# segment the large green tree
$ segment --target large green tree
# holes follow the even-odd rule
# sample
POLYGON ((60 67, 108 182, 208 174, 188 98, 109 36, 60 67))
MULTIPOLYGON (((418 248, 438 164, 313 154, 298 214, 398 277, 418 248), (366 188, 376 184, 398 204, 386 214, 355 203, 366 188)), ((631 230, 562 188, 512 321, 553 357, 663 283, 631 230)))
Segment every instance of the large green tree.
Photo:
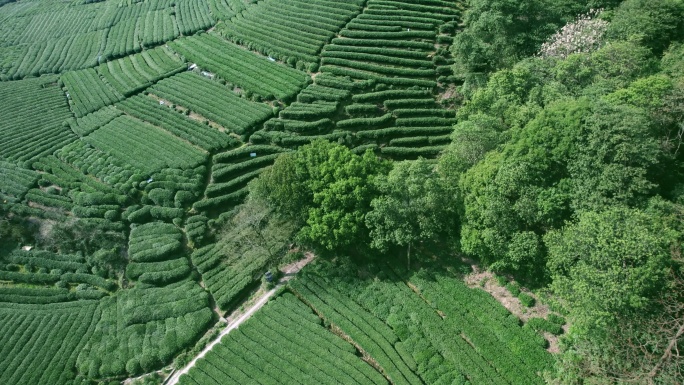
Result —
POLYGON ((274 213, 272 206, 254 196, 249 196, 245 202, 235 208, 231 220, 224 229, 220 237, 224 239, 230 239, 237 248, 248 250, 273 258, 288 242, 294 233, 292 222, 274 213))
POLYGON ((601 212, 585 212, 579 215, 578 221, 558 230, 552 231, 543 238, 549 250, 548 265, 553 280, 552 289, 565 300, 575 316, 576 326, 588 328, 614 321, 618 317, 647 309, 651 300, 657 297, 662 289, 666 287, 666 274, 671 258, 671 247, 677 239, 677 234, 663 225, 661 219, 637 209, 615 206, 601 212))
POLYGON ((662 54, 668 47, 671 41, 684 38, 684 2, 680 0, 626 0, 618 7, 608 30, 608 35, 613 39, 638 41, 642 45, 650 49, 657 55, 662 54))
POLYGON ((450 209, 452 205, 442 185, 442 179, 435 170, 434 163, 421 158, 414 161, 404 161, 396 164, 387 176, 380 176, 376 182, 380 195, 371 202, 372 210, 366 216, 366 224, 370 228, 371 244, 374 248, 385 251, 392 245, 406 247, 407 265, 410 270, 412 247, 421 242, 434 240, 440 235, 455 227, 455 212, 450 209))
POLYGON ((364 223, 365 213, 370 210, 370 203, 376 193, 373 181, 377 175, 387 173, 390 167, 389 163, 380 159, 369 151, 361 155, 354 154, 348 147, 322 140, 317 140, 308 145, 303 146, 295 152, 281 156, 271 169, 264 172, 251 187, 253 193, 273 205, 277 213, 292 219, 302 226, 298 235, 300 240, 328 250, 342 249, 367 242, 367 230, 364 223))
POLYGON ((250 194, 257 200, 264 200, 272 206, 276 213, 283 216, 301 226, 306 220, 309 207, 313 199, 312 192, 308 187, 307 183, 310 177, 308 169, 301 159, 301 155, 293 153, 286 153, 278 157, 273 166, 260 174, 249 186, 250 194))
POLYGON ((461 176, 459 189, 462 193, 462 212, 461 247, 466 254, 477 257, 497 270, 517 272, 531 279, 539 279, 543 274, 543 259, 544 253, 540 237, 548 230, 560 226, 570 216, 571 187, 567 165, 567 160, 576 154, 576 142, 581 130, 581 121, 590 111, 589 101, 569 99, 552 104, 520 130, 515 131, 511 140, 500 150, 491 152, 481 161, 461 176))
POLYGON ((623 206, 611 207, 601 212, 587 212, 580 214, 577 221, 547 235, 544 240, 549 249, 549 266, 553 279, 551 287, 570 312, 572 328, 562 342, 562 352, 558 357, 558 370, 551 384, 677 384, 684 374, 682 356, 678 353, 684 346, 684 274, 681 250, 681 238, 684 214, 683 207, 655 197, 646 210, 630 209, 623 206))
POLYGON ((476 114, 467 120, 460 122, 454 127, 454 131, 451 136, 452 142, 442 156, 442 169, 454 176, 464 172, 484 158, 486 153, 496 148, 496 146, 503 142, 505 137, 503 133, 502 125, 496 118, 486 114, 476 114))
POLYGON ((646 113, 643 109, 622 104, 596 103, 591 114, 585 117, 581 135, 578 139, 576 155, 568 161, 574 187, 573 196, 573 205, 576 210, 599 210, 613 204, 624 204, 635 206, 646 201, 649 196, 653 194, 657 186, 655 178, 663 153, 658 140, 657 134, 646 113))

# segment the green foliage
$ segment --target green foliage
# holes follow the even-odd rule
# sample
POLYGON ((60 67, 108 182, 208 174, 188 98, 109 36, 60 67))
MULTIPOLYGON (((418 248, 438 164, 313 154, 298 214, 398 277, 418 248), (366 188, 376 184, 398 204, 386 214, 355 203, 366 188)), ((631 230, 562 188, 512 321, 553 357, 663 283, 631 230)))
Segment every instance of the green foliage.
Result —
POLYGON ((129 279, 155 285, 160 285, 175 282, 183 278, 187 277, 190 272, 190 267, 186 258, 182 257, 165 261, 141 263, 130 263, 126 269, 126 275, 129 279))
POLYGON ((399 339, 389 326, 382 322, 351 299, 333 288, 322 286, 319 280, 315 277, 308 277, 306 284, 299 284, 294 287, 296 291, 310 301, 315 309, 324 314, 326 318, 337 325, 349 335, 366 351, 373 356, 388 373, 395 383, 402 384, 409 384, 420 381, 401 358, 398 352, 393 346, 399 339))
POLYGON ((645 0, 627 0, 622 2, 613 15, 608 31, 608 37, 617 40, 633 40, 650 49, 657 55, 661 55, 667 48, 671 42, 684 38, 684 3, 677 0, 650 1, 645 0))
POLYGON ((272 384, 298 382, 310 384, 343 382, 373 384, 382 384, 387 381, 380 373, 365 363, 358 357, 352 345, 331 333, 321 325, 321 319, 306 305, 290 293, 285 293, 270 302, 257 314, 242 325, 238 331, 232 332, 192 368, 189 373, 181 378, 180 384, 210 383, 208 378, 223 378, 236 383, 248 383, 250 378, 258 378, 261 383, 272 384))
POLYGON ((136 379, 130 383, 132 384, 130 385, 161 385, 163 381, 162 382, 163 378, 157 373, 154 373, 146 375, 144 377, 136 379))
POLYGON ((530 318, 525 325, 525 327, 528 327, 538 332, 546 332, 550 333, 554 335, 558 335, 562 334, 563 330, 560 324, 551 322, 551 314, 548 320, 541 318, 530 318))
POLYGON ((364 262, 358 265, 340 256, 333 261, 324 260, 306 267, 301 277, 291 283, 292 289, 329 322, 338 327, 371 355, 395 382, 404 382, 402 374, 415 367, 417 373, 426 384, 431 381, 466 384, 466 378, 473 382, 542 384, 542 380, 534 372, 550 362, 551 356, 542 348, 544 339, 530 330, 520 327, 519 321, 483 290, 468 288, 461 280, 441 269, 428 267, 424 260, 420 271, 404 276, 405 268, 384 263, 377 264, 364 262), (466 338, 450 338, 455 333, 460 333, 466 338), (402 278, 411 283, 412 288, 403 283, 402 278), (435 308, 439 308, 441 317, 435 314, 435 308), (397 339, 401 341, 387 345, 397 339))
POLYGON ((307 209, 309 202, 313 199, 310 192, 306 190, 305 183, 308 176, 303 174, 306 170, 298 170, 297 160, 294 154, 286 154, 279 157, 276 161, 273 167, 262 173, 250 186, 250 191, 258 197, 263 197, 274 207, 277 212, 301 223, 306 219, 307 209))
POLYGON ((207 153, 176 137, 170 135, 161 129, 130 116, 125 115, 115 119, 92 134, 86 137, 86 141, 95 147, 110 153, 120 160, 131 164, 146 172, 151 173, 168 167, 185 169, 195 167, 206 160, 207 153), (135 135, 137 140, 129 141, 130 135, 135 135))
POLYGON ((517 297, 525 307, 530 307, 534 306, 536 302, 535 298, 530 295, 526 293, 520 293, 517 297))
POLYGON ((653 111, 662 105, 663 99, 674 87, 672 79, 664 75, 660 74, 647 77, 640 78, 631 83, 628 87, 620 89, 604 97, 604 99, 612 103, 617 104, 623 103, 632 105, 636 107, 642 108, 648 111, 653 111))
POLYGON ((544 82, 543 76, 548 74, 550 62, 537 58, 531 58, 518 62, 512 69, 503 69, 492 74, 485 87, 481 87, 474 92, 458 112, 459 118, 465 118, 479 113, 493 116, 497 118, 499 124, 506 128, 524 125, 526 121, 522 119, 526 116, 520 114, 521 106, 531 102, 539 105, 540 87, 544 82))
POLYGON ((209 219, 205 216, 201 215, 190 216, 186 221, 185 226, 185 232, 189 241, 190 245, 196 248, 204 243, 208 236, 208 226, 207 224, 209 219))
POLYGON ((678 42, 673 42, 668 50, 664 54, 661 64, 664 72, 674 78, 684 76, 684 43, 678 42))
POLYGON ((577 153, 568 166, 569 171, 573 178, 574 190, 573 206, 579 210, 598 210, 612 204, 620 204, 635 205, 650 195, 655 187, 653 170, 659 165, 662 155, 662 149, 648 117, 642 109, 628 106, 597 103, 592 114, 585 118, 583 134, 577 144, 577 153))
POLYGON ((500 151, 493 152, 463 175, 459 186, 464 195, 464 212, 461 244, 464 251, 480 257, 488 263, 495 263, 492 268, 524 272, 539 277, 544 254, 539 236, 549 227, 559 226, 569 215, 568 169, 564 162, 575 153, 575 142, 580 130, 581 118, 586 115, 589 108, 587 101, 560 101, 548 107, 521 130, 517 131, 511 141, 500 151))
MULTIPOLYGON (((253 102, 245 98, 241 98, 224 86, 191 72, 185 72, 163 80, 155 84, 152 89, 157 95, 187 108, 186 116, 190 110, 222 126, 231 132, 241 135, 250 130, 258 123, 268 118, 272 112, 271 108, 265 104, 253 102)), ((225 133, 218 132, 213 128, 195 121, 190 121, 178 115, 171 116, 172 110, 164 106, 157 105, 152 108, 153 101, 148 98, 132 98, 120 104, 125 111, 131 112, 145 120, 155 123, 181 137, 185 138, 207 150, 212 150, 234 146, 236 141, 225 133)))
MULTIPOLYGON (((100 250, 118 250, 125 238, 123 231, 113 230, 104 225, 96 225, 86 219, 76 219, 67 222, 57 223, 52 227, 48 236, 39 240, 39 245, 47 249, 51 249, 63 253, 71 253, 80 252, 86 255, 94 255, 100 250)), ((107 257, 103 266, 111 263, 111 267, 116 267, 120 261, 115 258, 111 258, 107 257)), ((99 265, 99 262, 94 261, 94 265, 99 265)))
POLYGON ((440 145, 435 146, 415 147, 401 147, 387 146, 380 148, 380 152, 384 155, 389 156, 396 160, 405 159, 414 159, 422 157, 433 157, 438 155, 444 150, 446 146, 440 145))
POLYGON ((500 275, 496 275, 495 273, 494 277, 498 285, 502 286, 506 286, 508 281, 507 281, 506 277, 500 275))
POLYGON ((114 61, 110 61, 105 64, 101 64, 97 69, 98 73, 102 75, 110 85, 123 95, 128 97, 148 87, 156 81, 164 77, 180 72, 186 68, 180 60, 169 50, 164 47, 144 51, 139 54, 130 56, 114 61))
MULTIPOLYGON (((205 117, 214 119, 220 124, 234 132, 241 133, 256 121, 268 115, 266 108, 260 110, 248 102, 242 100, 228 93, 221 98, 222 107, 218 110, 225 108, 236 109, 247 115, 250 119, 234 117, 230 120, 222 114, 210 111, 201 101, 200 95, 213 94, 223 91, 221 87, 198 76, 187 75, 176 76, 157 85, 156 93, 173 101, 178 100, 194 110, 201 111, 205 117), (191 104, 185 102, 186 94, 195 95, 191 104)), ((235 145, 236 140, 225 133, 191 119, 187 119, 167 106, 161 105, 154 99, 142 96, 133 96, 117 104, 117 108, 131 115, 160 127, 208 151, 225 148, 235 145)))
POLYGON ((21 218, 8 216, 4 208, 4 205, 0 205, 0 246, 0 254, 5 251, 5 247, 8 251, 17 244, 33 241, 32 229, 30 223, 21 218))
POLYGON ((78 353, 77 367, 80 373, 86 373, 93 378, 104 378, 125 375, 132 376, 158 369, 162 364, 170 362, 177 353, 193 344, 206 330, 213 321, 213 314, 209 307, 208 294, 194 281, 187 280, 160 287, 147 287, 143 285, 130 289, 120 291, 115 295, 99 302, 100 317, 84 347, 78 353))
POLYGON ((585 327, 599 326, 636 311, 644 311, 665 287, 666 270, 670 259, 670 248, 676 236, 658 218, 638 210, 615 207, 602 212, 588 212, 580 214, 577 223, 570 224, 561 230, 550 232, 544 239, 549 249, 548 265, 553 278, 552 289, 566 300, 575 318, 575 325, 585 327))
POLYGON ((566 324, 566 319, 561 316, 552 313, 550 314, 549 314, 547 318, 549 322, 556 324, 561 326, 566 324))
POLYGON ((454 128, 454 132, 451 136, 451 144, 440 158, 440 170, 447 174, 451 178, 456 177, 483 159, 486 153, 494 149, 502 140, 502 128, 499 120, 489 115, 482 114, 478 114, 469 117, 469 119, 458 123, 454 128))
POLYGON ((60 77, 69 93, 72 108, 77 118, 79 118, 121 100, 125 97, 119 93, 106 83, 102 81, 97 73, 93 68, 67 73, 60 77))
POLYGON ((173 207, 174 192, 169 190, 158 188, 154 189, 151 189, 148 195, 149 199, 156 205, 160 206, 173 207))
POLYGON ((62 91, 55 83, 57 79, 53 77, 44 77, 36 79, 31 79, 13 82, 0 81, 0 99, 5 106, 2 120, 0 124, 0 132, 6 145, 0 147, 0 154, 5 161, 25 162, 27 169, 32 162, 57 150, 77 138, 70 130, 61 126, 63 121, 71 117, 67 102, 62 91), (32 119, 36 117, 31 111, 41 111, 39 120, 32 119), (32 140, 26 140, 27 134, 32 140))
POLYGON ((181 250, 183 237, 181 231, 173 225, 159 222, 151 222, 146 224, 134 227, 131 231, 128 252, 130 261, 135 262, 156 262, 171 259, 172 255, 181 250))
MULTIPOLYGON (((595 209, 618 203, 632 205, 642 203, 652 193, 661 173, 652 172, 665 166, 663 148, 659 145, 658 133, 644 109, 624 104, 627 99, 633 104, 648 106, 658 105, 659 96, 667 92, 668 81, 653 81, 634 84, 634 89, 646 87, 653 92, 636 99, 636 91, 624 90, 606 98, 611 101, 591 103, 589 99, 567 99, 548 104, 520 129, 511 129, 511 139, 499 150, 491 152, 471 169, 458 153, 458 145, 454 144, 441 161, 442 170, 456 178, 466 169, 460 180, 459 189, 464 195, 464 221, 461 243, 463 250, 484 259, 495 269, 532 272, 538 277, 542 274, 545 249, 539 238, 550 229, 557 228, 575 211, 595 209)), ((470 117, 476 122, 483 118, 478 114, 470 117)), ((490 87, 475 94, 479 99, 490 87)))
POLYGON ((275 207, 276 212, 300 223, 306 223, 299 234, 301 239, 329 250, 351 246, 365 237, 364 216, 374 195, 374 189, 372 182, 376 175, 386 172, 388 165, 375 157, 371 152, 367 152, 360 157, 341 145, 319 140, 302 147, 296 152, 279 157, 272 168, 264 172, 251 187, 254 194, 258 197, 262 197, 275 207))
POLYGON ((270 98, 274 95, 279 99, 290 99, 308 81, 305 73, 271 62, 236 45, 232 44, 213 34, 205 33, 177 40, 169 45, 190 60, 202 62, 204 67, 217 74, 231 83, 247 91, 254 92, 266 98, 270 98))
MULTIPOLYGON (((22 2, 0 1, 0 100, 5 108, 0 128, 0 203, 0 308, 2 357, 0 384, 59 384, 105 382, 159 368, 194 343, 214 320, 206 291, 224 311, 257 286, 260 278, 296 240, 319 249, 364 252, 369 245, 385 250, 418 248, 437 239, 528 286, 549 283, 571 324, 559 360, 558 383, 648 382, 674 384, 681 362, 666 350, 678 330, 666 329, 667 320, 682 318, 679 256, 682 227, 682 161, 684 4, 679 0, 472 0, 466 5, 439 0, 311 0, 237 0, 22 2), (605 8, 600 17, 609 25, 605 38, 574 54, 549 57, 538 49, 560 27, 591 8, 605 8), (420 159, 391 166, 368 151, 389 159, 442 158, 436 163, 420 159), (30 252, 10 251, 20 244, 37 246, 30 252)), ((285 294, 264 309, 270 311, 209 354, 184 381, 193 385, 219 382, 312 383, 538 384, 551 359, 544 339, 533 330, 559 331, 565 319, 531 319, 526 328, 482 290, 472 290, 453 280, 453 272, 422 269, 410 276, 401 263, 382 267, 366 263, 363 268, 320 269, 291 285, 302 300, 285 294), (348 335, 362 352, 328 332, 327 328, 348 335), (360 361, 358 354, 373 358, 380 371, 360 361)), ((528 307, 534 300, 516 284, 506 285, 528 307)), ((450 264, 440 252, 439 264, 450 264)))
POLYGON ((366 214, 365 223, 370 228, 371 246, 385 252, 391 244, 408 248, 408 256, 410 265, 410 246, 426 241, 436 240, 438 236, 455 228, 453 211, 442 186, 442 182, 439 176, 435 171, 433 163, 421 158, 415 161, 407 161, 396 163, 387 176, 379 176, 375 182, 381 195, 371 201, 372 210, 366 214))
POLYGON ((328 42, 342 26, 360 11, 359 5, 363 3, 357 0, 349 2, 331 4, 317 1, 310 2, 304 9, 299 3, 290 1, 280 2, 268 1, 249 8, 236 20, 221 26, 219 30, 222 35, 236 43, 243 43, 265 55, 287 62, 292 65, 300 59, 310 64, 310 72, 316 72, 317 56, 324 44, 328 42), (266 22, 272 27, 267 30, 261 28, 266 22))
MULTIPOLYGON (((462 197, 462 223, 460 245, 464 252, 479 257, 496 270, 517 271, 528 278, 545 276, 546 246, 541 240, 548 231, 559 228, 580 211, 601 211, 611 205, 643 206, 652 195, 659 191, 666 195, 675 190, 680 167, 672 160, 679 147, 678 135, 681 118, 682 93, 674 74, 678 74, 679 45, 674 42, 681 30, 680 2, 661 2, 625 1, 616 12, 605 13, 612 21, 609 33, 610 42, 596 51, 571 55, 564 59, 530 58, 498 66, 511 68, 492 73, 486 85, 472 93, 465 88, 466 103, 458 112, 460 120, 455 129, 453 143, 440 159, 440 171, 446 176, 449 193, 462 197), (663 72, 659 73, 656 57, 671 45, 663 61, 663 72)), ((486 5, 493 9, 480 18, 492 25, 503 25, 502 4, 497 2, 486 5)), ((463 43, 478 45, 481 41, 468 34, 468 29, 477 27, 476 18, 466 19, 466 33, 456 37, 455 50, 463 43)), ((559 3, 546 9, 550 15, 570 15, 584 6, 559 3)), ((481 49, 464 53, 460 66, 476 56, 486 57, 481 49)), ((492 37, 504 29, 492 28, 477 38, 492 37)), ((511 57, 504 48, 497 50, 503 52, 497 60, 511 57)), ((602 2, 591 6, 614 6, 616 2, 602 2)), ((515 10, 506 10, 507 17, 516 15, 515 10)), ((544 18, 532 18, 527 22, 538 22, 544 18)))
POLYGON ((4 209, 6 204, 20 201, 27 192, 35 185, 36 181, 43 181, 43 179, 38 179, 38 175, 32 170, 22 168, 12 163, 0 161, 0 178, 2 178, 3 183, 0 189, 0 212, 5 218, 4 209))
POLYGON ((601 94, 626 86, 632 81, 641 76, 645 76, 654 72, 657 64, 651 52, 646 48, 632 41, 616 41, 608 44, 604 47, 592 53, 571 55, 565 60, 558 63, 552 70, 556 79, 566 86, 569 91, 576 94, 581 93, 590 95, 601 94))
POLYGON ((223 219, 223 227, 216 237, 218 242, 198 249, 191 255, 192 263, 202 276, 204 281, 219 307, 224 310, 228 310, 235 304, 258 283, 268 268, 277 265, 287 248, 296 229, 292 224, 278 216, 265 202, 249 196, 244 204, 238 206, 223 219))
POLYGON ((511 282, 505 285, 506 288, 512 295, 517 297, 521 292, 519 284, 518 284, 515 282, 511 282))
POLYGON ((454 56, 458 62, 456 72, 462 74, 466 72, 487 72, 511 66, 517 61, 524 57, 533 55, 541 45, 562 23, 563 13, 559 12, 558 5, 550 1, 538 0, 511 1, 505 0, 489 1, 479 0, 470 2, 464 18, 465 30, 455 36, 453 47, 454 56))
POLYGON ((0 307, 0 314, 3 319, 3 331, 0 335, 0 341, 7 356, 0 364, 0 382, 10 384, 33 384, 46 383, 58 385, 73 384, 74 368, 78 354, 91 335, 92 329, 98 318, 97 301, 84 300, 70 303, 31 305, 3 303, 0 307), (35 358, 31 364, 26 363, 25 357, 35 358), (22 320, 30 317, 31 322, 23 322, 22 320))

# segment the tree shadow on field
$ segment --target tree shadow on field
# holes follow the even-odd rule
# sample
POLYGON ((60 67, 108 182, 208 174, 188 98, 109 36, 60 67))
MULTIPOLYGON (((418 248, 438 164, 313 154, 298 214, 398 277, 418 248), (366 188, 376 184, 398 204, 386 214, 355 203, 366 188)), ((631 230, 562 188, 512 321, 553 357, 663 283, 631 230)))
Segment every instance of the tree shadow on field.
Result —
POLYGON ((329 253, 324 253, 311 264, 304 269, 305 273, 315 274, 323 278, 333 286, 351 286, 359 289, 374 282, 381 282, 408 283, 415 274, 419 274, 422 280, 434 281, 436 276, 444 276, 461 280, 466 275, 472 272, 471 264, 465 261, 453 248, 443 243, 425 243, 418 246, 412 254, 410 269, 407 265, 406 248, 400 247, 394 247, 383 253, 372 250, 366 250, 362 252, 333 254, 329 253))

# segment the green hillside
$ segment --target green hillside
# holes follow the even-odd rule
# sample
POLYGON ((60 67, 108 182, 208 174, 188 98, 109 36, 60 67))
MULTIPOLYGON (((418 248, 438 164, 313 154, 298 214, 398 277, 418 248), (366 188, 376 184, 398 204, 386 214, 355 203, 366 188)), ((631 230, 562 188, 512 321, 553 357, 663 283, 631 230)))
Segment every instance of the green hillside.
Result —
POLYGON ((0 0, 0 169, 0 385, 426 384, 680 385, 684 380, 684 261, 682 254, 684 219, 684 2, 680 0, 58 0, 0 0))

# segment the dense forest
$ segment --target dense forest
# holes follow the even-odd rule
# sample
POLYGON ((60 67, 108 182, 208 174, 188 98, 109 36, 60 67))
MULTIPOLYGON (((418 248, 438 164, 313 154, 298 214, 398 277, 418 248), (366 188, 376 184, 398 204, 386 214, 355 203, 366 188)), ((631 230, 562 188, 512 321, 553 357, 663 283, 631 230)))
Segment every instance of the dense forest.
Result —
MULTIPOLYGON (((265 310, 266 317, 302 316, 325 293, 344 289, 326 287, 325 275, 360 274, 353 266, 379 266, 381 274, 411 276, 427 288, 441 288, 419 273, 431 265, 478 265, 506 282, 516 281, 568 321, 552 363, 541 376, 547 384, 684 384, 684 135, 684 0, 468 0, 459 25, 446 23, 439 33, 452 44, 434 62, 450 74, 439 82, 440 117, 420 117, 427 109, 414 105, 418 93, 434 107, 433 94, 413 85, 403 89, 329 73, 318 74, 314 84, 306 77, 318 70, 316 55, 302 52, 289 66, 267 67, 280 58, 254 59, 242 49, 237 24, 219 24, 219 32, 236 44, 230 54, 216 48, 227 43, 215 33, 184 37, 164 48, 168 66, 157 79, 122 89, 119 98, 77 111, 70 127, 84 126, 95 113, 101 124, 82 135, 89 144, 70 145, 49 159, 60 164, 95 153, 90 144, 120 160, 129 156, 113 138, 119 132, 141 132, 146 127, 129 116, 143 116, 153 124, 212 131, 205 138, 173 130, 187 141, 149 131, 154 150, 132 165, 150 173, 137 175, 125 167, 110 167, 101 174, 117 172, 116 193, 81 175, 70 180, 76 168, 39 165, 39 173, 4 164, 8 178, 27 180, 23 194, 42 194, 46 206, 0 204, 0 259, 4 282, 49 286, 64 297, 51 302, 83 301, 83 312, 106 321, 93 321, 87 340, 72 343, 84 353, 70 358, 84 384, 153 372, 184 350, 183 364, 195 350, 188 350, 217 319, 212 308, 231 309, 273 260, 307 249, 323 261, 316 271, 291 286, 298 299, 287 292, 265 310), (304 84, 314 87, 333 81, 345 91, 371 87, 346 110, 351 118, 337 122, 337 129, 390 129, 382 119, 416 119, 423 130, 423 119, 445 121, 452 111, 456 118, 447 143, 431 156, 413 156, 408 147, 443 139, 436 136, 401 138, 386 143, 351 146, 348 133, 304 136, 284 134, 290 128, 324 131, 331 119, 300 123, 296 118, 338 113, 338 100, 319 89, 317 111, 293 108, 303 96, 283 111, 264 103, 292 98, 304 84), (219 116, 220 102, 205 111, 184 93, 199 83, 208 95, 226 85, 184 73, 184 63, 168 48, 216 66, 214 72, 229 77, 240 64, 226 64, 228 59, 266 68, 278 82, 254 83, 255 95, 227 96, 222 101, 246 115, 219 116), (36 219, 35 211, 53 203, 96 214, 120 227, 82 220, 36 219), (169 324, 169 318, 191 331, 155 342, 140 325, 169 324), (57 268, 31 268, 17 248, 30 243, 57 268), (187 122, 190 107, 165 118, 164 99, 190 106, 212 120, 187 122), (374 96, 393 94, 395 110, 377 118, 374 96), (125 319, 121 346, 102 343, 119 318, 125 319), (151 306, 178 300, 173 308, 126 314, 127 306, 151 306), (125 343, 139 337, 155 354, 141 356, 125 343), (68 200, 57 187, 61 179, 69 180, 75 192, 68 200), (149 103, 148 92, 123 100, 145 89, 164 97, 149 103), (207 52, 223 52, 216 59, 194 51, 199 46, 207 52), (207 129, 220 126, 234 130, 231 136, 207 129), (250 164, 233 162, 256 152, 250 164), (248 135, 255 125, 265 122, 264 130, 248 135), (24 273, 41 280, 21 282, 24 273), (59 175, 47 182, 45 169, 59 175), (74 262, 58 255, 80 255, 74 262), (191 292, 198 301, 182 297, 191 292)), ((368 53, 351 45, 330 49, 322 64, 341 65, 368 53)), ((391 65, 415 64, 420 54, 381 47, 402 56, 391 65)), ((403 369, 408 384, 433 369, 403 369)), ((404 33, 394 31, 383 19, 371 28, 379 34, 404 33)), ((443 0, 404 5, 408 14, 443 0)), ((340 347, 358 373, 369 370, 340 347)), ((61 87, 78 81, 74 71, 59 80, 61 87)), ((372 372, 369 376, 380 383, 393 374, 372 372)), ((14 296, 14 286, 2 283, 0 294, 14 296)), ((404 23, 416 29, 429 22, 415 18, 404 23)), ((394 360, 379 353, 379 366, 390 367, 394 360)), ((23 299, 41 294, 33 286, 22 293, 23 299)), ((458 383, 478 384, 465 374, 458 383)), ((365 309, 349 300, 347 309, 365 309)), ((315 333, 324 334, 315 315, 315 333)), ((392 8, 378 0, 379 11, 392 8)), ((351 28, 344 37, 359 38, 351 28)), ((425 289, 425 297, 441 295, 425 289)))

